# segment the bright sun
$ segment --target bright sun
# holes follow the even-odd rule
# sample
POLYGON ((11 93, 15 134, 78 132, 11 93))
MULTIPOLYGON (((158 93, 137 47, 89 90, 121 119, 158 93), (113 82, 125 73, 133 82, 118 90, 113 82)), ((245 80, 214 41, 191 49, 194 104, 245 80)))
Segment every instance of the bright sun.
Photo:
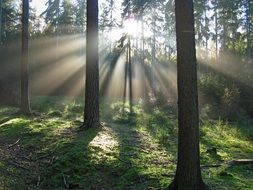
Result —
POLYGON ((134 18, 130 18, 128 19, 124 22, 124 26, 123 31, 128 34, 134 37, 138 37, 136 36, 140 35, 141 31, 140 23, 136 20, 134 18))
POLYGON ((127 34, 135 38, 139 38, 137 37, 141 35, 141 26, 140 22, 139 22, 133 18, 132 18, 125 20, 123 26, 123 28, 121 28, 113 29, 111 32, 111 37, 113 41, 115 41, 119 40, 122 36, 123 34, 127 34))

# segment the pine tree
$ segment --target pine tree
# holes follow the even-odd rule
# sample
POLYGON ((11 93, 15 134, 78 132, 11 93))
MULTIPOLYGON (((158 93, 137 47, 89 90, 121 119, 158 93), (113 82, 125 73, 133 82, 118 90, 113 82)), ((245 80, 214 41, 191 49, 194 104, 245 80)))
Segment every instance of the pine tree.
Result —
POLYGON ((179 129, 178 134, 178 151, 177 168, 174 180, 171 184, 168 189, 173 190, 204 190, 206 187, 202 180, 200 168, 199 147, 199 128, 198 105, 197 82, 196 56, 195 43, 194 19, 193 12, 193 0, 175 0, 176 22, 177 52, 178 87, 178 125, 179 129))
POLYGON ((84 121, 84 125, 81 127, 90 128, 94 128, 99 127, 100 124, 99 119, 99 81, 98 58, 98 0, 87 0, 87 24, 86 47, 86 81, 85 98, 84 121))
POLYGON ((29 68, 28 61, 28 36, 29 14, 29 0, 23 0, 22 11, 22 45, 21 64, 21 102, 20 109, 22 113, 28 114, 32 111, 30 109, 29 90, 29 75, 28 66, 29 68))

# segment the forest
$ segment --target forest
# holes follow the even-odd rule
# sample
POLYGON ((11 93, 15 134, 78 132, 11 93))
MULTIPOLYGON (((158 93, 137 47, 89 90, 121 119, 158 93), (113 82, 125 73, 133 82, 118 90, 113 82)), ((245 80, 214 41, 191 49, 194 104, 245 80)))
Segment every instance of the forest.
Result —
POLYGON ((58 190, 62 189, 87 190, 253 190, 253 0, 65 0, 0 0, 0 190, 58 190))

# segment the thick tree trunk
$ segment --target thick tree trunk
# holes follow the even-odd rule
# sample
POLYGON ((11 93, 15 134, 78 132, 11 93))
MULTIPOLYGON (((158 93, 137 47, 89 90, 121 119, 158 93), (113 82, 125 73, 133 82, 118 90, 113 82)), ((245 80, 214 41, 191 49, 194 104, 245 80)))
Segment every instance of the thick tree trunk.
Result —
POLYGON ((22 46, 21 65, 21 101, 20 110, 22 113, 26 113, 26 114, 31 112, 30 109, 29 90, 29 73, 28 68, 29 70, 28 59, 28 34, 29 14, 29 0, 23 0, 22 13, 22 46))
POLYGON ((193 0, 175 0, 176 12, 176 23, 177 45, 177 59, 178 81, 178 120, 179 124, 178 145, 178 155, 177 168, 175 178, 171 185, 169 187, 170 190, 203 190, 206 188, 201 177, 199 153, 199 129, 198 106, 197 83, 196 55, 195 44, 194 18, 193 13, 193 0))
POLYGON ((87 21, 86 56, 86 84, 85 99, 84 122, 84 126, 89 128, 90 127, 99 127, 100 124, 99 119, 99 79, 98 56, 98 0, 87 0, 87 21))

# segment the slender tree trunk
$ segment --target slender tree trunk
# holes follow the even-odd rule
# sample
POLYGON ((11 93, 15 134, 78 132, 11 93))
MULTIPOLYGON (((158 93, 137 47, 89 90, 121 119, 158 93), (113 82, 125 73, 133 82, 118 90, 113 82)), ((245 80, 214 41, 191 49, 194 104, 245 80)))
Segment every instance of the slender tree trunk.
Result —
POLYGON ((216 9, 218 9, 217 5, 218 6, 217 0, 216 0, 215 9, 215 62, 218 63, 218 10, 216 9))
POLYGON ((23 113, 27 114, 31 112, 30 109, 29 90, 29 76, 28 53, 28 34, 29 14, 29 0, 23 0, 22 11, 22 45, 21 64, 21 100, 20 111, 23 113))
POLYGON ((87 0, 87 21, 86 56, 86 85, 85 98, 84 121, 84 127, 90 128, 91 127, 99 127, 100 124, 99 119, 99 77, 98 54, 98 0, 87 0))
POLYGON ((0 47, 2 44, 2 0, 0 0, 0 47))
POLYGON ((125 105, 126 101, 127 89, 127 84, 128 70, 129 72, 128 65, 129 67, 128 60, 129 56, 128 55, 129 50, 127 49, 129 48, 127 45, 126 50, 126 58, 124 72, 124 83, 123 98, 123 107, 122 111, 123 109, 123 114, 125 114, 125 105))
POLYGON ((246 23, 247 27, 246 25, 247 33, 247 60, 250 60, 252 55, 251 56, 252 48, 252 43, 251 45, 252 41, 251 39, 252 35, 252 26, 251 28, 252 23, 250 21, 251 16, 250 5, 250 0, 247 0, 246 3, 246 23))
MULTIPOLYGON (((208 25, 207 10, 208 6, 207 4, 207 0, 204 0, 204 12, 205 28, 205 52, 204 56, 205 54, 205 58, 207 62, 208 64, 209 62, 209 58, 208 43, 208 32, 207 34, 208 25)), ((208 74, 208 69, 209 71, 207 64, 205 68, 205 69, 208 74)))
POLYGON ((204 190, 206 187, 202 180, 200 168, 199 147, 199 128, 198 105, 197 81, 196 57, 194 24, 193 7, 193 0, 177 0, 175 3, 177 47, 177 59, 178 81, 178 123, 179 127, 178 138, 178 153, 177 168, 175 178, 168 189, 173 190, 204 190))
POLYGON ((131 40, 129 35, 128 38, 128 60, 129 68, 128 66, 129 72, 129 97, 130 111, 131 115, 133 112, 133 93, 132 78, 132 67, 131 52, 131 40))
POLYGON ((223 32, 222 36, 221 51, 224 53, 226 53, 227 49, 228 35, 227 37, 228 33, 228 29, 226 21, 224 20, 222 23, 223 32))
POLYGON ((143 10, 141 12, 141 61, 142 69, 143 85, 143 94, 144 104, 146 104, 147 100, 147 95, 146 80, 145 66, 144 59, 145 57, 144 53, 145 49, 144 45, 145 47, 144 36, 144 25, 143 10))
MULTIPOLYGON (((111 0, 110 3, 111 8, 110 12, 110 16, 111 26, 112 28, 113 18, 113 2, 114 4, 113 0, 111 0)), ((109 45, 110 51, 111 54, 112 52, 112 30, 110 30, 110 43, 109 41, 110 45, 109 43, 110 47, 109 45)))
POLYGON ((155 69, 156 59, 156 31, 155 29, 156 25, 155 10, 154 10, 152 18, 153 29, 152 33, 153 32, 152 40, 151 45, 152 43, 151 56, 152 57, 151 64, 151 79, 152 85, 151 83, 153 94, 154 92, 154 96, 156 96, 157 89, 156 86, 156 81, 154 69, 155 69))
POLYGON ((57 10, 56 8, 57 14, 56 29, 56 59, 58 65, 59 57, 59 20, 60 6, 60 0, 58 0, 57 3, 57 10))
POLYGON ((208 55, 208 34, 207 33, 208 25, 207 18, 208 20, 207 15, 207 9, 208 5, 207 4, 207 0, 204 0, 204 15, 205 19, 204 17, 205 23, 205 53, 207 57, 208 55))

